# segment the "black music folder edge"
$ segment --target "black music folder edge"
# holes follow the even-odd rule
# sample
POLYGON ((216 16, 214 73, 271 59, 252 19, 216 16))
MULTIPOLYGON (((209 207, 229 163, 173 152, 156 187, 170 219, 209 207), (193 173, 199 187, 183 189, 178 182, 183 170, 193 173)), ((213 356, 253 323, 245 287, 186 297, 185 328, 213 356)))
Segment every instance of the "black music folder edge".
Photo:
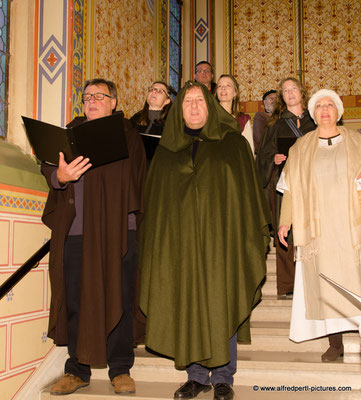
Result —
POLYGON ((292 145, 296 142, 297 138, 298 137, 278 137, 277 139, 277 143, 278 153, 281 154, 288 156, 289 150, 292 145))
POLYGON ((108 116, 84 122, 76 126, 69 128, 64 128, 53 125, 37 120, 22 116, 28 138, 38 159, 52 164, 57 165, 59 158, 59 151, 63 152, 67 163, 72 161, 79 156, 83 156, 90 159, 92 168, 128 157, 128 152, 123 123, 123 113, 119 112, 108 116))

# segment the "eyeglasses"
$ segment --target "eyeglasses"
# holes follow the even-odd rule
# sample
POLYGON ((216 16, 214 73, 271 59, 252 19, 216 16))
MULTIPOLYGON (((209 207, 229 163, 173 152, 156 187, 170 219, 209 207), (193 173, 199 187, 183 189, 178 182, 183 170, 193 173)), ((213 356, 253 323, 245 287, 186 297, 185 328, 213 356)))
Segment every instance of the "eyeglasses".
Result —
POLYGON ((82 95, 82 101, 85 102, 90 101, 93 96, 94 100, 103 100, 104 98, 105 97, 112 98, 112 96, 102 93, 96 93, 92 94, 88 93, 82 95))
POLYGON ((148 87, 148 93, 154 92, 158 94, 163 94, 167 97, 169 97, 168 93, 164 90, 159 88, 153 87, 148 87))
POLYGON ((211 69, 198 69, 197 68, 196 73, 207 74, 212 72, 211 69))

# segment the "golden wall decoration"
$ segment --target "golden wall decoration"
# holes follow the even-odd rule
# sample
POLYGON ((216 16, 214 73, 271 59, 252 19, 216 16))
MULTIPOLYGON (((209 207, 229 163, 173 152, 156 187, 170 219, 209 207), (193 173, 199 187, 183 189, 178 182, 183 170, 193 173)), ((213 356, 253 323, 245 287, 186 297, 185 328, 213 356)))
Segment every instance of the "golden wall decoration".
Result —
POLYGON ((336 91, 340 96, 355 95, 361 95, 361 23, 360 19, 361 11, 361 0, 303 0, 304 26, 304 56, 305 78, 306 84, 311 93, 323 88, 330 88, 336 91))
POLYGON ((240 85, 241 101, 257 101, 261 100, 263 93, 272 88, 276 88, 282 78, 296 75, 295 35, 296 34, 294 0, 234 0, 234 74, 240 85))
POLYGON ((145 0, 104 0, 96 2, 95 16, 95 63, 94 76, 112 80, 117 84, 118 94, 118 108, 124 111, 126 117, 130 117, 142 108, 147 91, 147 87, 152 83, 154 74, 154 40, 153 36, 154 28, 154 19, 150 12, 145 0))

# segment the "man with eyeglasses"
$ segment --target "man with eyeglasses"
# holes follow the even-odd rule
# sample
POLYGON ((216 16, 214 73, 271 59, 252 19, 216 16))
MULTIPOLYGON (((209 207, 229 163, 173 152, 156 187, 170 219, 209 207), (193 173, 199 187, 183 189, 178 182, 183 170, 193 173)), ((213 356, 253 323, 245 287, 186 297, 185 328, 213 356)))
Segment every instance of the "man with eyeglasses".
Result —
POLYGON ((209 62, 205 61, 201 61, 196 64, 194 79, 198 82, 204 84, 213 95, 216 89, 216 83, 212 81, 214 76, 213 72, 213 68, 211 64, 209 62))
MULTIPOLYGON (((129 157, 91 169, 91 160, 80 156, 68 164, 64 159, 64 155, 60 153, 58 167, 42 163, 42 171, 47 180, 50 190, 42 220, 52 231, 49 265, 51 288, 51 301, 48 336, 52 338, 56 345, 67 345, 69 356, 65 364, 65 375, 49 390, 52 395, 64 395, 72 393, 82 387, 89 385, 91 373, 90 365, 108 365, 110 380, 117 394, 135 393, 135 383, 129 374, 134 362, 133 341, 133 303, 137 266, 136 223, 143 212, 143 186, 146 170, 146 160, 142 140, 128 120, 124 119, 124 127, 129 157)), ((81 123, 108 116, 115 112, 117 101, 117 91, 114 83, 103 79, 93 79, 85 83, 82 97, 85 117, 76 117, 69 125, 74 126, 81 123)))

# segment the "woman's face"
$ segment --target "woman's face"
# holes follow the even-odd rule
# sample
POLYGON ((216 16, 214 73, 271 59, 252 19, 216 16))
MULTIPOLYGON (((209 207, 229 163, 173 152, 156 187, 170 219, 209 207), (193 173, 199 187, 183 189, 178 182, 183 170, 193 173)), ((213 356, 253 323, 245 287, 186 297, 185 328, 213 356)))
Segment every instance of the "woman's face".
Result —
POLYGON ((302 102, 302 96, 301 92, 299 88, 295 82, 291 80, 290 80, 283 82, 282 89, 282 95, 287 107, 288 108, 296 106, 298 106, 303 103, 302 102))
POLYGON ((318 126, 335 126, 337 122, 338 116, 338 111, 336 105, 330 97, 323 97, 317 101, 315 105, 314 114, 315 120, 318 126))
POLYGON ((217 89, 216 91, 218 100, 221 102, 232 101, 235 96, 236 96, 236 92, 234 83, 231 78, 227 77, 223 77, 218 80, 217 85, 217 89))
POLYGON ((159 83, 155 83, 148 89, 147 102, 149 106, 149 109, 154 110, 162 110, 165 105, 169 104, 170 100, 168 96, 167 95, 167 89, 163 84, 159 83))

